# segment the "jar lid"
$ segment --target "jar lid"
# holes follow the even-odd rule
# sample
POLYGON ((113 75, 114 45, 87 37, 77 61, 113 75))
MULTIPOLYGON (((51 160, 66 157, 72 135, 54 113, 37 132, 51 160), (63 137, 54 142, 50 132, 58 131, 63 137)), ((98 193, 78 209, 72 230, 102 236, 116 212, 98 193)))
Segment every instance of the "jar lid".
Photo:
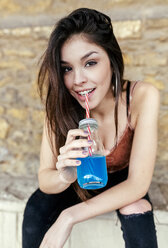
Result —
POLYGON ((98 128, 98 124, 97 120, 96 120, 92 118, 85 118, 87 119, 82 119, 79 123, 79 128, 83 128, 88 125, 95 127, 93 128, 98 128))

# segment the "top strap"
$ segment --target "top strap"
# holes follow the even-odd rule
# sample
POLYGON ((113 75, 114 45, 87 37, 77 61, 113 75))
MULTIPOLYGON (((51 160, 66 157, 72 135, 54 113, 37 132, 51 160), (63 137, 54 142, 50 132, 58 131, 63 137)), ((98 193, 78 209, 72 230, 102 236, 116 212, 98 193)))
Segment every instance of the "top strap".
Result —
POLYGON ((126 104, 127 110, 127 119, 128 117, 129 110, 130 100, 130 81, 127 82, 126 95, 126 102, 127 106, 126 104))
POLYGON ((134 82, 131 84, 130 81, 128 81, 127 86, 127 90, 126 94, 127 100, 126 98, 127 104, 127 117, 130 124, 131 117, 130 104, 133 97, 133 93, 136 85, 137 85, 138 81, 134 82))

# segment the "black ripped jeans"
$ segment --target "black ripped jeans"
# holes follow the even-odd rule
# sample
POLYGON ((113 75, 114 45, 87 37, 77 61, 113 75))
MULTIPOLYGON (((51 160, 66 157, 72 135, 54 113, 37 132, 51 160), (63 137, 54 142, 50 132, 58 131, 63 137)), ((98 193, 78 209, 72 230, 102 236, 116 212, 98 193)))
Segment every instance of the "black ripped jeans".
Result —
MULTIPOLYGON (((63 210, 80 202, 78 197, 72 186, 71 186, 63 192, 56 194, 46 194, 37 189, 28 200, 24 213, 24 216, 22 228, 22 248, 39 248, 41 242, 44 236, 47 231, 56 220, 60 214, 63 210)), ((117 209, 117 214, 120 220, 121 224, 121 228, 123 233, 123 237, 125 241, 125 248, 158 248, 157 242, 155 226, 153 216, 153 210, 140 214, 122 215, 117 209)), ((100 189, 95 192, 90 190, 89 193, 93 192, 92 193, 93 196, 104 191, 109 188, 127 179, 128 173, 128 167, 119 172, 114 173, 109 175, 108 183, 106 187, 100 189)), ((151 203, 148 194, 143 198, 147 200, 151 203)))

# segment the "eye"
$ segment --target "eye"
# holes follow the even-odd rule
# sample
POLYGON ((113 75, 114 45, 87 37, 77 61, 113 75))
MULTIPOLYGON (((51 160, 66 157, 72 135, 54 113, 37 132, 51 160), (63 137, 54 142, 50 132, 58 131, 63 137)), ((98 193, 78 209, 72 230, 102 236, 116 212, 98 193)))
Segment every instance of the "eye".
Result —
POLYGON ((64 75, 65 72, 66 73, 70 72, 72 69, 71 67, 65 66, 67 67, 62 67, 61 69, 64 75))
POLYGON ((86 63, 86 67, 89 67, 97 64, 97 62, 95 61, 89 61, 86 63))

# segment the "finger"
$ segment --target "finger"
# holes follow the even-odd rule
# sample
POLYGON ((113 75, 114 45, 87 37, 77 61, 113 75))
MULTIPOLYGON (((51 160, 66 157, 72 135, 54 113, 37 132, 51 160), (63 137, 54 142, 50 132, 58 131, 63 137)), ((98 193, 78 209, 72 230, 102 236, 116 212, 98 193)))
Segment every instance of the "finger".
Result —
POLYGON ((80 160, 72 159, 66 159, 64 162, 65 166, 78 166, 82 163, 81 162, 80 160))
POLYGON ((71 141, 75 140, 76 136, 88 137, 86 136, 88 136, 88 132, 83 130, 84 129, 72 129, 68 131, 66 142, 65 144, 69 144, 71 141))
POLYGON ((66 146, 66 151, 69 151, 73 149, 80 150, 82 150, 83 147, 89 147, 94 143, 90 140, 80 139, 76 140, 75 140, 71 142, 71 143, 66 146))
POLYGON ((83 158, 84 157, 88 156, 88 150, 71 150, 65 154, 59 155, 58 158, 58 162, 63 161, 67 159, 75 159, 79 157, 83 158))
POLYGON ((66 167, 70 166, 68 167, 75 167, 80 165, 81 163, 81 161, 80 160, 70 159, 65 159, 67 160, 63 160, 61 161, 56 163, 56 168, 58 169, 66 167))
POLYGON ((64 146, 59 149, 59 153, 62 154, 66 153, 66 146, 64 146))
MULTIPOLYGON (((66 145, 64 146, 59 149, 59 153, 60 155, 64 154, 69 150, 71 149, 71 146, 66 145)), ((80 149, 79 147, 78 150, 80 149)), ((76 149, 77 149, 77 148, 76 147, 76 149)), ((82 150, 82 149, 81 148, 81 150, 82 150)))
POLYGON ((56 168, 59 170, 61 168, 68 166, 77 166, 81 164, 79 163, 78 165, 77 161, 79 161, 75 158, 84 158, 88 156, 90 152, 82 150, 84 151, 70 151, 69 153, 62 155, 58 155, 59 159, 56 164, 56 168))

